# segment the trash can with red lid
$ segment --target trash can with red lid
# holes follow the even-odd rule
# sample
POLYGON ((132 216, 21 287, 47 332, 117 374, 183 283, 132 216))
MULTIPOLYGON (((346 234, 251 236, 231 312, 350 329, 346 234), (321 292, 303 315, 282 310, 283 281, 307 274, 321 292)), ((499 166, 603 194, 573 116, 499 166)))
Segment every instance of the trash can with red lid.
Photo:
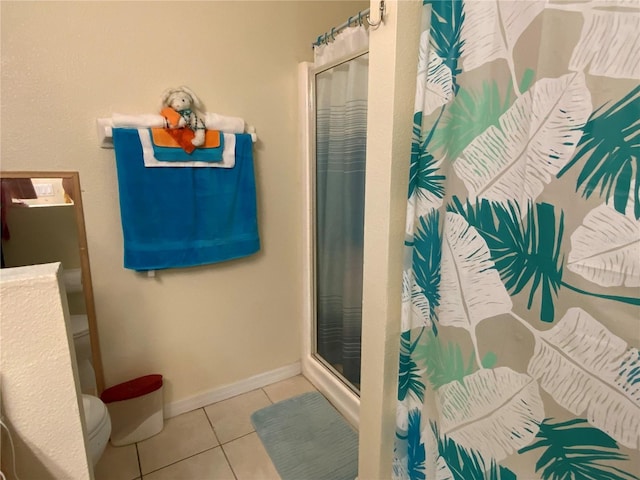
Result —
POLYGON ((162 375, 155 374, 141 377, 113 386, 103 391, 100 398, 107 406, 111 419, 112 426, 111 443, 115 446, 122 446, 141 441, 161 432, 163 427, 163 399, 162 392, 163 380, 162 375))

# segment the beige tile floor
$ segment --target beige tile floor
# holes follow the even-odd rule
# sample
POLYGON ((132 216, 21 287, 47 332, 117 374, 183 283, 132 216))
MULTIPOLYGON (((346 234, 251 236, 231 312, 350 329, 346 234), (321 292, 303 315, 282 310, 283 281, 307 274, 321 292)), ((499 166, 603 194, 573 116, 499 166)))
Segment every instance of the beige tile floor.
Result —
POLYGON ((112 447, 110 443, 95 469, 95 480, 133 480, 137 479, 154 480, 274 480, 280 478, 251 423, 250 414, 270 404, 316 389, 302 376, 297 376, 166 420, 163 430, 160 434, 138 443, 122 447, 112 447))

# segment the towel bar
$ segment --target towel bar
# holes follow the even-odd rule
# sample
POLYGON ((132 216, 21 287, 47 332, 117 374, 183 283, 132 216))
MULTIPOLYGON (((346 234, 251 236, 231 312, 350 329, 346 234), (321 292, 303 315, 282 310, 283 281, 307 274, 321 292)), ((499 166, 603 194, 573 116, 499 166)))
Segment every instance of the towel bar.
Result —
MULTIPOLYGON (((113 148, 113 135, 112 133, 113 123, 111 118, 99 118, 96 120, 97 134, 100 148, 113 148)), ((246 128, 246 133, 250 134, 254 143, 257 141, 257 136, 255 132, 255 127, 247 125, 246 128)))

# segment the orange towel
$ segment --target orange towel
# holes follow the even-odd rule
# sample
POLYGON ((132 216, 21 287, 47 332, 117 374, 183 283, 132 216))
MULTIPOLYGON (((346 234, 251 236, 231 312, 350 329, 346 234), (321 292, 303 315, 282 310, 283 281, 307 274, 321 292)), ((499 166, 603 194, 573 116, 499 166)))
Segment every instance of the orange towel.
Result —
POLYGON ((177 144, 181 148, 188 153, 192 153, 196 148, 193 144, 192 141, 195 136, 194 132, 192 130, 183 128, 177 129, 166 129, 165 131, 177 144))
MULTIPOLYGON (((161 115, 167 119, 168 124, 174 128, 165 129, 151 128, 153 141, 156 146, 167 147, 180 147, 188 153, 192 153, 196 147, 191 143, 195 136, 194 132, 188 128, 176 128, 181 118, 181 114, 171 107, 166 107, 161 110, 161 115)), ((205 131, 205 143, 199 148, 216 148, 220 147, 220 131, 205 131)))
POLYGON ((181 116, 176 110, 170 107, 166 107, 161 110, 161 115, 166 118, 168 122, 171 127, 177 128, 180 120, 181 116))
MULTIPOLYGON (((194 135, 194 133, 189 129, 174 129, 152 128, 151 130, 153 143, 157 146, 164 147, 182 147, 177 142, 175 138, 170 132, 177 132, 184 131, 186 136, 188 131, 191 135, 188 141, 190 142, 194 135)), ((221 132, 217 130, 207 130, 205 133, 205 143, 200 148, 218 148, 221 144, 220 138, 221 132)))
POLYGON ((161 115, 164 116, 168 123, 173 128, 169 129, 164 129, 166 136, 171 139, 173 143, 180 147, 188 153, 192 153, 195 147, 191 142, 195 136, 194 132, 192 130, 183 128, 176 128, 178 127, 181 116, 176 110, 170 107, 166 107, 161 110, 161 115))

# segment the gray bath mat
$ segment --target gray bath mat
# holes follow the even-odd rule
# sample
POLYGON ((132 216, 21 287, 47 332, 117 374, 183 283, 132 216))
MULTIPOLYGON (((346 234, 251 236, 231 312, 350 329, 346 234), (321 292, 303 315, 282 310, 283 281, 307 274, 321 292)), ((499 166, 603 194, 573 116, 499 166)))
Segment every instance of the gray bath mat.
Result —
POLYGON ((354 480, 357 475, 358 451, 358 435, 328 401, 318 392, 304 394, 275 404, 255 412, 251 417, 252 422, 276 468, 283 480, 354 480))

